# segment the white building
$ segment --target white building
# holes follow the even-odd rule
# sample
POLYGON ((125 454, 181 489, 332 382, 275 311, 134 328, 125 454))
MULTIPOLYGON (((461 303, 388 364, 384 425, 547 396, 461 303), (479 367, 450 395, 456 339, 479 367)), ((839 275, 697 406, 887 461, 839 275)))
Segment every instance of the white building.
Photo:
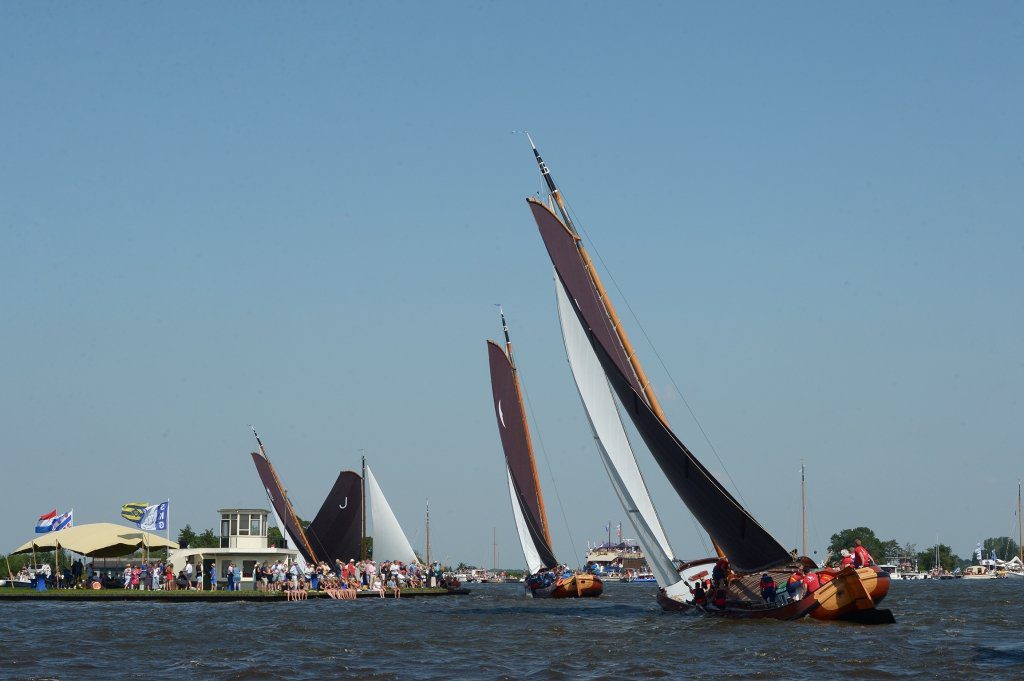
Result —
POLYGON ((218 582, 223 585, 226 581, 227 567, 232 562, 242 570, 243 583, 242 588, 252 588, 251 580, 255 566, 265 561, 271 563, 277 560, 287 561, 296 559, 298 552, 291 548, 269 548, 267 534, 268 529, 267 520, 269 511, 265 509, 220 509, 220 548, 183 548, 169 551, 168 560, 177 574, 187 562, 203 564, 205 588, 209 587, 209 568, 216 563, 218 582))

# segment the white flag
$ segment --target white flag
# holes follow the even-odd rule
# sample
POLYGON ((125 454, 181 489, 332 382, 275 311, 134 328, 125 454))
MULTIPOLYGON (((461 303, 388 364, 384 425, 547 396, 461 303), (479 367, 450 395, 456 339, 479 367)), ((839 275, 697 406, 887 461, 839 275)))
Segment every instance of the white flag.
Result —
POLYGON ((138 523, 140 528, 147 531, 165 531, 167 528, 167 520, 169 501, 163 503, 146 507, 142 517, 138 523))

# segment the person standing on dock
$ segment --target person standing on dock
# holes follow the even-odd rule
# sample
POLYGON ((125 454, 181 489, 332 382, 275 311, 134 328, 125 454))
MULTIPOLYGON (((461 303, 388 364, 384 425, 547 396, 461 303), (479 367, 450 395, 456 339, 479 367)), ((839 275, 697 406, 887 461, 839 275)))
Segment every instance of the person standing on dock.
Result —
POLYGON ((215 562, 210 565, 209 571, 210 589, 215 592, 218 588, 217 583, 217 573, 216 564, 215 562))

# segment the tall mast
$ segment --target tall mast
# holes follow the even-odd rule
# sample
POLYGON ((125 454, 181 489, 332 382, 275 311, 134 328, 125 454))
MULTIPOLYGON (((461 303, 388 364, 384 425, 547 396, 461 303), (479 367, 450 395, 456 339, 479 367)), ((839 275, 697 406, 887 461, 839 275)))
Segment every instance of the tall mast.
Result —
MULTIPOLYGON (((366 470, 365 455, 363 454, 361 458, 361 474, 361 537, 360 546, 361 560, 365 561, 367 557, 366 553, 366 499, 365 488, 366 470)), ((366 450, 360 449, 361 454, 366 450)))
POLYGON ((1018 542, 1019 554, 1020 561, 1024 562, 1024 527, 1022 527, 1021 510, 1021 482, 1018 480, 1018 518, 1019 538, 1018 542))
POLYGON ((658 399, 627 335, 618 315, 573 223, 565 206, 563 198, 529 133, 525 133, 532 147, 539 169, 556 204, 565 226, 573 235, 582 260, 602 304, 623 349, 652 409, 665 426, 668 427, 667 419, 658 399))
POLYGON ((527 446, 529 451, 531 471, 534 479, 534 485, 537 491, 537 498, 545 540, 550 548, 552 542, 547 517, 532 445, 532 440, 521 390, 517 366, 514 359, 508 326, 503 310, 499 303, 498 307, 506 343, 506 351, 513 375, 519 410, 522 417, 522 422, 527 446))
MULTIPOLYGON (((276 482, 278 486, 283 492, 288 512, 299 534, 298 540, 302 542, 314 562, 319 562, 317 555, 313 550, 309 542, 304 529, 301 524, 288 497, 287 491, 277 476, 276 470, 270 462, 264 446, 255 429, 254 426, 250 425, 259 447, 260 453, 267 462, 276 482)), ((281 528, 285 530, 288 528, 281 528)))
POLYGON ((802 512, 802 556, 807 556, 807 535, 806 512, 806 496, 805 473, 805 468, 803 460, 801 460, 801 490, 802 512))
MULTIPOLYGON (((540 154, 529 133, 524 131, 529 141, 542 176, 559 210, 563 223, 573 236, 582 261, 607 316, 649 404, 653 412, 666 428, 670 429, 666 416, 644 370, 592 261, 573 223, 565 206, 564 200, 554 181, 549 169, 540 154)), ((711 543, 719 557, 725 557, 724 553, 712 536, 711 543)))
POLYGON ((426 504, 426 563, 429 568, 431 563, 430 558, 430 535, 429 512, 429 499, 427 499, 426 504))
POLYGON ((492 567, 493 571, 496 575, 497 571, 497 555, 496 532, 496 526, 492 530, 492 560, 493 558, 492 567))

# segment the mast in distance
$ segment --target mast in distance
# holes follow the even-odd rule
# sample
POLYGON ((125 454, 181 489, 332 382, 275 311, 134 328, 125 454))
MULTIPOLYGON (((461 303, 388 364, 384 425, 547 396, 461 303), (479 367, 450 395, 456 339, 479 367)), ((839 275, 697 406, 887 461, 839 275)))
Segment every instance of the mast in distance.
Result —
POLYGON ((807 534, 806 511, 806 496, 805 473, 805 468, 804 461, 801 459, 801 492, 802 514, 802 556, 807 556, 807 534))
POLYGON ((361 560, 365 561, 367 557, 366 544, 366 515, 365 502, 366 498, 365 487, 366 469, 364 449, 360 449, 361 457, 361 493, 361 533, 360 550, 361 560))

